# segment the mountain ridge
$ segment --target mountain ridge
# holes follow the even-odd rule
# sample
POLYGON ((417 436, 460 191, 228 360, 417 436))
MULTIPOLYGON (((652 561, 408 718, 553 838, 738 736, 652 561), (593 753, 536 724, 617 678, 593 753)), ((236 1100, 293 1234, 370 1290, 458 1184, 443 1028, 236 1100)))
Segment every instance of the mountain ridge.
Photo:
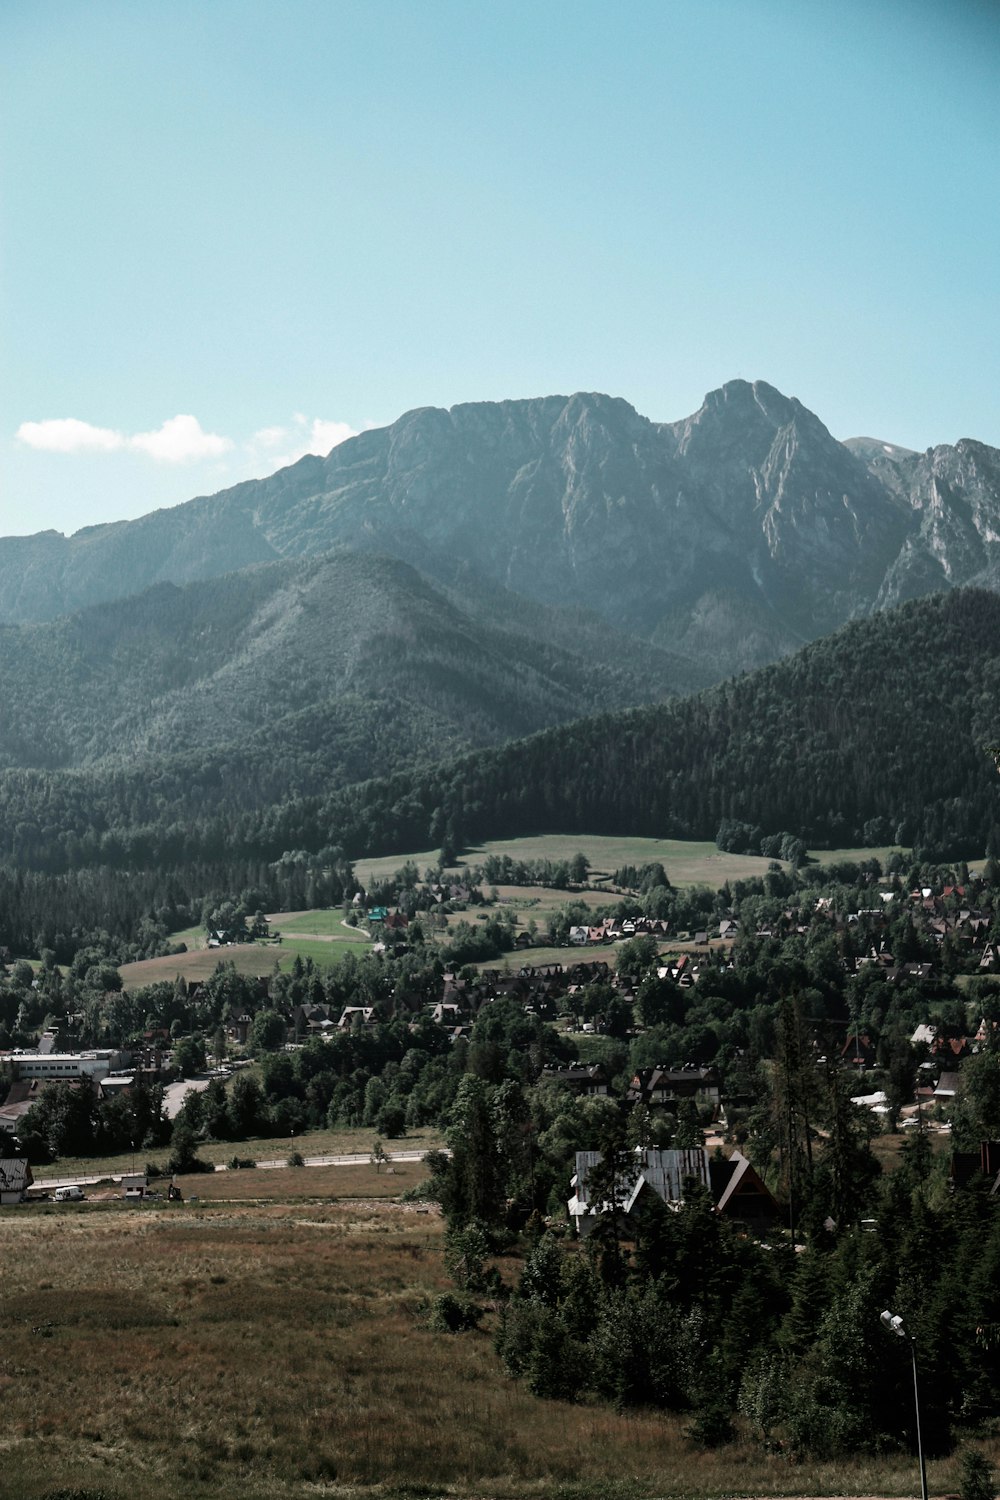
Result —
POLYGON ((0 540, 0 619, 15 623, 43 620, 164 581, 189 583, 282 559, 320 555, 341 548, 395 555, 442 582, 462 568, 540 604, 590 609, 629 634, 669 647, 720 677, 775 659, 855 618, 936 589, 972 584, 1000 588, 1000 451, 969 438, 918 453, 869 440, 838 441, 807 406, 763 381, 735 380, 708 394, 697 412, 676 422, 654 423, 620 397, 591 393, 413 409, 388 426, 351 437, 322 458, 310 454, 277 473, 129 521, 85 528, 68 538, 52 532, 0 540))

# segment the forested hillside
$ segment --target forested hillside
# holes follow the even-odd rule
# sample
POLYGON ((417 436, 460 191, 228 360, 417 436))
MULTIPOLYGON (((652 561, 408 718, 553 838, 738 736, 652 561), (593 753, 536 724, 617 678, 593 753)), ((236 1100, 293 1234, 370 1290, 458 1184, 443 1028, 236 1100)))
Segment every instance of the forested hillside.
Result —
POLYGON ((250 802, 306 792, 523 734, 596 708, 624 706, 699 686, 705 679, 676 656, 630 642, 600 620, 516 602, 498 585, 463 590, 433 585, 404 562, 343 552, 324 558, 266 565, 183 588, 163 583, 132 598, 43 624, 0 627, 0 765, 58 770, 166 758, 190 750, 214 760, 222 782, 235 771, 251 777, 250 802))
POLYGON ((321 825, 335 827, 348 850, 425 846, 433 831, 446 825, 457 841, 576 829, 699 838, 714 837, 725 819, 745 824, 747 846, 766 834, 788 830, 815 844, 875 843, 894 839, 932 852, 975 853, 991 840, 1000 848, 1000 784, 984 746, 1000 736, 1000 600, 991 593, 970 590, 923 600, 848 627, 776 665, 678 702, 573 724, 424 774, 397 777, 348 790, 316 807, 321 825))
POLYGON ((9 770, 0 775, 0 858, 25 867, 56 871, 94 863, 135 869, 196 859, 277 859, 285 850, 340 847, 348 857, 547 831, 609 832, 713 838, 727 819, 747 847, 763 835, 788 831, 814 844, 911 842, 930 853, 977 854, 991 838, 1000 847, 1000 781, 982 747, 1000 736, 1000 599, 988 592, 962 591, 913 603, 848 627, 779 664, 683 700, 567 724, 507 745, 320 794, 298 795, 286 783, 296 768, 294 737, 283 750, 284 721, 213 753, 199 750, 138 764, 78 773, 9 770))

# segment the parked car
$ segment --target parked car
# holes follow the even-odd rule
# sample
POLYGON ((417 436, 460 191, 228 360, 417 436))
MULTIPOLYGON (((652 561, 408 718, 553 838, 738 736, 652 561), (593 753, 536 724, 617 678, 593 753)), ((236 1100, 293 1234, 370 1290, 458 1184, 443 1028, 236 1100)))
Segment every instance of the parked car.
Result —
POLYGON ((77 1185, 71 1185, 62 1187, 56 1189, 53 1195, 55 1201, 59 1202, 76 1201, 80 1201, 84 1199, 85 1195, 81 1187, 77 1185))

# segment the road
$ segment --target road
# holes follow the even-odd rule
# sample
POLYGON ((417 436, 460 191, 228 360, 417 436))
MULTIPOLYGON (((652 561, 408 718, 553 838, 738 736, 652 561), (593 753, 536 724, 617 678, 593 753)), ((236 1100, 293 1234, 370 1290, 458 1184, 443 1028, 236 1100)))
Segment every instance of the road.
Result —
MULTIPOLYGON (((75 1185, 86 1187, 102 1182, 121 1183, 121 1173, 110 1176, 106 1175, 76 1176, 35 1182, 33 1191, 37 1194, 38 1190, 52 1191, 59 1187, 75 1185)), ((366 1165, 371 1162, 369 1153, 347 1153, 305 1157, 304 1162, 305 1167, 366 1165)), ((429 1152, 421 1150, 389 1151, 389 1163, 419 1161, 429 1152)), ((257 1169, 281 1169, 287 1167, 287 1155, 257 1161, 257 1169)), ((215 1171, 231 1170, 224 1164, 217 1164, 215 1171)), ((294 1150, 294 1143, 290 1141, 290 1151, 294 1150)))
POLYGON ((200 1092, 206 1088, 211 1080, 208 1076, 187 1079, 183 1079, 166 1087, 163 1093, 164 1111, 168 1119, 175 1119, 187 1094, 191 1092, 200 1092))

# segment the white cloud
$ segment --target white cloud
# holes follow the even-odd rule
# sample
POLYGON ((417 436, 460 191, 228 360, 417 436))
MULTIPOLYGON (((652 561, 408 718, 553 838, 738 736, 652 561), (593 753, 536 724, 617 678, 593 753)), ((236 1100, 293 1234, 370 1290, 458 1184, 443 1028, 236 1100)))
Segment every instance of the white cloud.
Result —
POLYGON ((158 461, 173 463, 189 462, 200 459, 219 457, 233 447, 232 439, 217 434, 205 432, 194 415, 178 415, 166 421, 158 430, 137 434, 129 439, 129 446, 143 452, 158 461))
POLYGON ((263 428, 254 433, 250 444, 266 448, 275 446, 284 441, 288 434, 288 429, 283 426, 273 426, 263 428))
POLYGON ((123 434, 112 429, 102 428, 74 418, 66 418, 22 423, 17 432, 17 439, 33 449, 63 453, 90 452, 107 452, 122 448, 127 444, 123 434))
POLYGON ((18 441, 38 450, 67 453, 106 452, 127 449, 139 451, 159 462, 177 463, 220 456, 233 447, 232 439, 204 431, 193 415, 178 415, 165 421, 159 429, 129 436, 117 430, 102 428, 75 418, 54 419, 22 423, 17 432, 18 441))
POLYGON ((326 456, 333 448, 359 432, 348 423, 334 419, 310 418, 301 413, 294 413, 289 425, 265 427, 256 432, 247 447, 260 473, 270 473, 294 463, 307 454, 326 456))
POLYGON ((344 422, 333 420, 314 419, 312 423, 309 452, 325 455, 333 448, 352 436, 358 435, 357 431, 344 422))
MULTIPOLYGON (((159 429, 131 434, 70 418, 22 423, 17 432, 17 440, 34 449, 65 453, 105 453, 124 450, 138 452, 158 463, 174 465, 202 460, 219 460, 235 448, 231 438, 204 430, 195 415, 179 414, 163 422, 159 429)), ((297 411, 284 423, 261 427, 241 446, 254 476, 263 476, 294 463, 307 454, 326 456, 334 447, 359 433, 349 423, 335 419, 311 417, 297 411)), ((376 425, 366 422, 365 429, 376 425)))

